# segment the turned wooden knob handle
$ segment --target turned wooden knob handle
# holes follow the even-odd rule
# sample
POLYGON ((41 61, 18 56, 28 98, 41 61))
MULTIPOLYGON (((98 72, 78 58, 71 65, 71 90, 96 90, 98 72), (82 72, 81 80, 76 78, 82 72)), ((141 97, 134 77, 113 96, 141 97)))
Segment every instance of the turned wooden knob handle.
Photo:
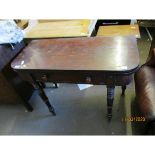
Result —
POLYGON ((87 83, 91 83, 91 77, 86 77, 86 81, 87 83))
POLYGON ((44 75, 40 78, 44 81, 47 81, 47 77, 48 76, 44 75))

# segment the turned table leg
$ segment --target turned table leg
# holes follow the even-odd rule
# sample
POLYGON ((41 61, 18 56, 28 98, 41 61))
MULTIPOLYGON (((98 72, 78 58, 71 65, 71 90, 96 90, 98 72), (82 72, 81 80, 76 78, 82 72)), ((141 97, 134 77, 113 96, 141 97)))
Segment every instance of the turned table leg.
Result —
POLYGON ((107 115, 109 120, 111 120, 112 116, 112 109, 114 97, 114 94, 115 86, 107 86, 107 115))
POLYGON ((31 74, 32 79, 34 83, 37 88, 37 90, 39 94, 39 95, 42 99, 48 108, 50 112, 54 115, 56 115, 54 108, 50 103, 48 98, 45 93, 43 89, 43 87, 42 83, 41 83, 35 79, 33 75, 31 74))
POLYGON ((122 95, 125 95, 126 86, 122 86, 122 95))

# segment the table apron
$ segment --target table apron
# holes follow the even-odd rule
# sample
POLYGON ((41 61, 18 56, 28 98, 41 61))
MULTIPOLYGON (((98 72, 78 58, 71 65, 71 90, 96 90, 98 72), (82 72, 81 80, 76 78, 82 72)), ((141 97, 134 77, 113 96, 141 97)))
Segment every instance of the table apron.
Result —
MULTIPOLYGON (((41 73, 35 72, 33 73, 32 73, 36 80, 44 82, 64 83, 72 83, 77 84, 75 83, 88 84, 105 85, 113 85, 117 86, 127 85, 131 82, 132 76, 133 75, 119 75, 112 73, 106 74, 108 73, 94 73, 96 74, 89 72, 91 73, 77 73, 71 74, 66 72, 62 72, 54 73, 47 72, 41 73)), ((20 75, 26 80, 32 82, 32 80, 29 73, 21 73, 20 75)))

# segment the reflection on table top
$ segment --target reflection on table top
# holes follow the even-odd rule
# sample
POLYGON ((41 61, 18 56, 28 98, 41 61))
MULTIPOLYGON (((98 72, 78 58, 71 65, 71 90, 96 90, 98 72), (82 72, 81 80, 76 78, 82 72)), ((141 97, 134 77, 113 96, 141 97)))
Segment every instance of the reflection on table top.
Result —
POLYGON ((136 24, 134 25, 121 25, 105 26, 100 26, 98 31, 97 36, 135 36, 136 38, 140 38, 140 34, 138 25, 136 24))
POLYGON ((51 39, 33 40, 17 57, 12 63, 12 68, 19 70, 87 70, 108 71, 128 71, 136 68, 139 64, 139 56, 137 46, 136 37, 83 37, 81 38, 69 38, 51 39))
POLYGON ((35 25, 26 32, 25 38, 47 38, 64 37, 76 37, 89 36, 89 29, 91 22, 91 20, 44 20, 39 20, 35 25))

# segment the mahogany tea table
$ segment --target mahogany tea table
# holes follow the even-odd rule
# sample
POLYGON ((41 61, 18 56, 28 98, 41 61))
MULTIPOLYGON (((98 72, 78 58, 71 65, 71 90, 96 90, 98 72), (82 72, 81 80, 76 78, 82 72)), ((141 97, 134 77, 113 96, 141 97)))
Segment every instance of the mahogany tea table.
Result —
POLYGON ((137 46, 137 42, 135 37, 127 36, 125 37, 109 37, 71 38, 49 39, 38 40, 34 40, 26 47, 23 50, 14 60, 11 65, 13 69, 17 71, 24 79, 34 83, 38 87, 39 94, 51 112, 55 115, 55 112, 53 107, 50 103, 44 91, 44 82, 63 83, 75 83, 101 85, 107 85, 107 110, 108 118, 111 119, 112 115, 112 107, 114 98, 114 94, 115 86, 122 86, 122 94, 124 94, 127 85, 131 82, 132 76, 135 73, 139 66, 139 54, 137 46))

